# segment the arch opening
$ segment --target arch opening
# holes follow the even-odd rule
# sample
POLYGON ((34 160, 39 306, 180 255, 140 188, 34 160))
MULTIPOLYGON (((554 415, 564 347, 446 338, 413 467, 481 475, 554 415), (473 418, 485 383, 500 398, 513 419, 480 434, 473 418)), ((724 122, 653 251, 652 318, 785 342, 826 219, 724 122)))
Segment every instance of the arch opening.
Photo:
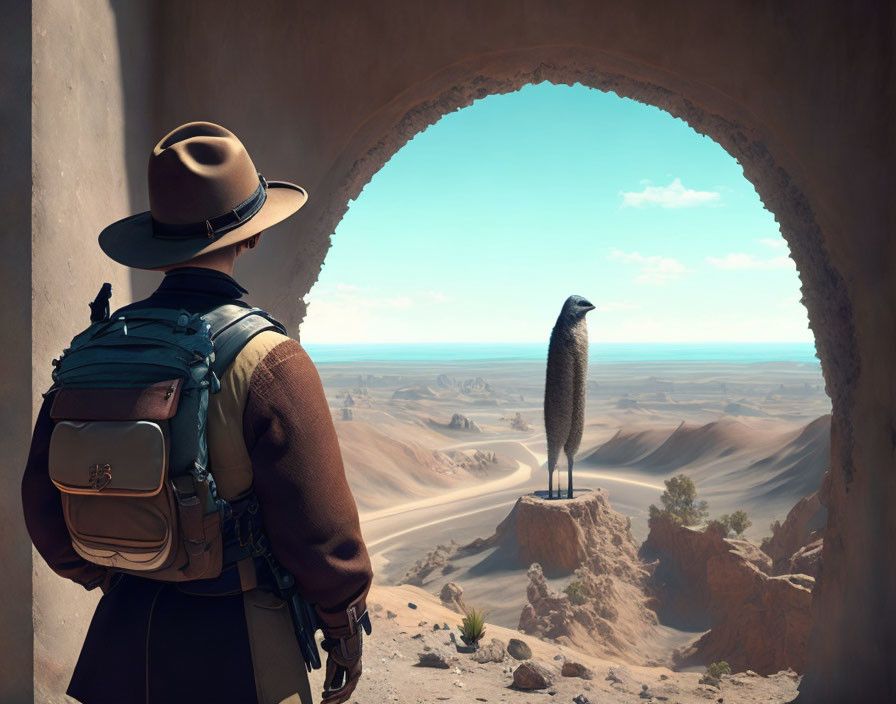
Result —
MULTIPOLYGON (((393 150, 386 150, 385 141, 381 140, 372 148, 371 148, 361 160, 355 162, 352 172, 352 178, 354 179, 352 188, 352 192, 354 192, 356 198, 357 195, 372 175, 389 159, 384 157, 388 152, 389 158, 403 146, 404 142, 395 149, 393 150), (365 169, 369 168, 370 164, 368 161, 366 168, 364 165, 365 161, 366 160, 374 160, 380 165, 375 169, 366 177, 361 175, 362 173, 366 173, 365 169), (360 183, 360 186, 357 184, 360 183)), ((808 296, 807 291, 810 287, 806 282, 806 278, 804 275, 803 280, 803 286, 804 302, 808 306, 808 296)), ((394 129, 401 134, 402 138, 409 134, 413 136, 410 131, 401 127, 402 122, 399 122, 399 126, 394 129)), ((412 114, 419 117, 420 113, 413 111, 406 113, 404 120, 414 120, 411 116, 412 114)), ((830 375, 826 375, 829 392, 832 387, 832 380, 830 375)), ((790 244, 792 253, 794 251, 794 259, 797 259, 793 243, 788 240, 790 244)), ((781 226, 783 233, 784 226, 780 216, 776 218, 781 226)), ((780 179, 783 173, 779 168, 775 171, 780 179)), ((426 108, 422 108, 419 106, 414 110, 425 112, 426 108)), ((701 130, 696 130, 699 132, 707 136, 713 136, 701 130)), ((823 353, 819 345, 819 357, 823 357, 823 353)), ((733 143, 738 141, 736 137, 732 136, 731 139, 733 143)), ((705 122, 709 119, 704 116, 700 118, 705 122)), ((791 238, 795 237, 798 239, 799 236, 791 233, 791 238)), ((443 114, 450 111, 450 110, 440 113, 439 118, 443 114)), ((747 170, 743 163, 741 162, 744 167, 745 176, 747 170)), ((752 181, 755 188, 756 184, 752 179, 747 179, 752 181)), ((753 149, 755 152, 758 148, 754 145, 753 149)), ((762 194, 757 187, 757 190, 762 198, 762 194)), ((419 129, 423 129, 427 126, 425 124, 419 129)), ((397 137, 396 137, 396 143, 401 140, 397 137)), ((763 197, 763 201, 768 205, 767 201, 763 197)), ((729 126, 729 129, 736 129, 733 127, 729 126)), ((730 154, 732 150, 726 150, 730 154)), ((791 197, 795 197, 793 193, 791 193, 791 197)), ((749 152, 743 151, 744 155, 749 152)), ((614 90, 615 93, 619 94, 619 92, 614 90)), ((815 326, 813 326, 813 331, 815 331, 815 326)), ((502 92, 511 92, 509 91, 499 91, 502 92)), ((688 120, 684 121, 690 124, 688 120)), ((742 133, 738 132, 736 133, 742 135, 742 133)), ((762 153, 767 154, 767 151, 762 153)), ((443 107, 445 105, 439 104, 443 107)), ((811 309, 810 311, 810 318, 811 316, 811 309)), ((816 333, 816 340, 817 338, 817 331, 816 333)), ((555 80, 550 82, 556 82, 555 80)), ((477 97, 480 97, 477 93, 477 97)), ((638 102, 644 102, 643 100, 638 102)), ((407 139, 404 140, 406 143, 407 139)), ((798 266, 799 262, 797 262, 798 266)))

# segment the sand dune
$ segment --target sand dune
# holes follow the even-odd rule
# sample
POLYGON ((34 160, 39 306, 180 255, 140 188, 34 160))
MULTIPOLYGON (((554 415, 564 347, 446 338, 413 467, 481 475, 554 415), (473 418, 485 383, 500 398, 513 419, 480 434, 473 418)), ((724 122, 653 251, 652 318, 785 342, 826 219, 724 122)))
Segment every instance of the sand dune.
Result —
MULTIPOLYGON (((455 462, 445 453, 417 441, 412 425, 404 429, 408 439, 401 440, 360 419, 336 424, 342 455, 348 479, 360 511, 380 509, 416 498, 422 498, 488 479, 488 473, 470 471, 455 462)), ((516 462, 499 457, 493 468, 496 473, 516 469, 516 462)))
POLYGON ((622 429, 607 443, 587 455, 580 463, 627 466, 636 466, 639 470, 663 474, 677 470, 693 464, 709 462, 721 458, 729 458, 736 454, 765 445, 768 440, 768 433, 752 428, 737 420, 725 418, 702 425, 681 422, 674 430, 662 429, 622 429))

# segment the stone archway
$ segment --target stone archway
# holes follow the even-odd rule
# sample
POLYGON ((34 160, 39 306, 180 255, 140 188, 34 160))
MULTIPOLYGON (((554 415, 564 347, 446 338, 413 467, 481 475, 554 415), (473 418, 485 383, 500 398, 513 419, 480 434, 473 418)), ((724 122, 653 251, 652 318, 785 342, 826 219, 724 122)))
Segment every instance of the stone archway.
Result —
MULTIPOLYGON (((145 291, 147 282, 109 264, 96 250, 96 234, 105 223, 147 208, 144 178, 147 154, 160 134, 187 120, 210 119, 235 130, 271 177, 302 179, 312 195, 304 216, 258 249, 258 270, 242 278, 256 301, 297 327, 305 312, 300 300, 316 280, 337 222, 365 182, 406 140, 444 114, 486 94, 512 91, 532 81, 579 82, 661 107, 719 143, 735 158, 779 222, 797 265, 834 412, 825 567, 816 602, 818 617, 801 698, 812 702, 871 701, 896 697, 893 630, 896 619, 896 562, 891 553, 896 534, 896 475, 893 471, 896 384, 892 372, 892 340, 896 332, 896 249, 892 247, 893 80, 893 9, 890 3, 758 3, 694 0, 683 6, 651 0, 489 0, 383 0, 377 3, 276 0, 266 3, 161 0, 145 6, 116 0, 88 0, 71 7, 34 0, 16 21, 31 44, 9 43, 11 77, 27 90, 17 92, 13 163, 21 163, 20 145, 30 145, 31 180, 11 170, 9 196, 31 206, 31 240, 25 244, 11 229, 10 266, 30 279, 30 296, 22 296, 18 277, 4 281, 7 298, 23 305, 6 307, 3 319, 8 330, 28 329, 26 350, 16 347, 9 374, 11 404, 34 412, 45 383, 42 368, 69 340, 100 280, 114 281, 118 303, 145 291)), ((30 551, 19 518, 18 477, 28 449, 23 423, 6 427, 5 513, 19 526, 2 552, 12 595, 0 612, 10 640, 28 647, 28 595, 42 622, 36 653, 85 627, 52 613, 59 593, 88 607, 92 596, 58 580, 30 551)), ((30 658, 18 652, 0 670, 0 693, 11 701, 31 700, 30 658)), ((64 672, 70 663, 53 661, 64 672)))
MULTIPOLYGON (((829 508, 829 527, 824 550, 829 572, 836 570, 843 544, 827 538, 838 531, 843 495, 852 479, 852 393, 860 371, 851 304, 842 276, 832 263, 810 203, 784 167, 777 162, 759 129, 713 111, 711 100, 700 104, 667 88, 626 74, 605 70, 600 53, 578 49, 535 49, 488 56, 484 64, 479 60, 451 67, 430 78, 426 84, 412 87, 392 105, 391 116, 375 115, 361 128, 340 159, 341 179, 328 196, 313 229, 319 235, 334 232, 350 204, 372 178, 408 141, 447 114, 490 95, 513 92, 529 84, 543 82, 570 85, 577 83, 658 107, 720 144, 742 167, 746 178, 752 183, 766 208, 775 216, 800 274, 802 301, 807 309, 828 393, 833 402, 831 468, 821 495, 829 508)), ((820 583, 814 599, 815 634, 823 633, 833 625, 824 618, 823 602, 834 597, 820 583)), ((805 677, 800 700, 817 701, 819 685, 811 666, 805 677)), ((812 648, 820 650, 814 638, 812 648)))

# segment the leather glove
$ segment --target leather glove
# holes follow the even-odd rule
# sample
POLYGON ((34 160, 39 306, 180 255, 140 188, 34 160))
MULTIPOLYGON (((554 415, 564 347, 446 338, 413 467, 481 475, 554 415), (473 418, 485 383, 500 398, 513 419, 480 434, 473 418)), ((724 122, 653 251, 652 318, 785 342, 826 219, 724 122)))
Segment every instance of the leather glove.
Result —
POLYGON ((328 652, 321 704, 340 704, 349 700, 357 685, 362 671, 361 661, 363 632, 371 633, 370 619, 365 607, 364 595, 358 598, 343 611, 328 613, 316 607, 319 624, 325 636, 320 646, 328 652))
POLYGON ((359 631, 352 636, 343 639, 333 638, 325 638, 320 645, 328 652, 321 704, 340 704, 349 700, 356 687, 362 673, 361 650, 361 632, 359 631), (351 658, 346 658, 341 646, 344 642, 349 653, 357 653, 357 657, 351 658))

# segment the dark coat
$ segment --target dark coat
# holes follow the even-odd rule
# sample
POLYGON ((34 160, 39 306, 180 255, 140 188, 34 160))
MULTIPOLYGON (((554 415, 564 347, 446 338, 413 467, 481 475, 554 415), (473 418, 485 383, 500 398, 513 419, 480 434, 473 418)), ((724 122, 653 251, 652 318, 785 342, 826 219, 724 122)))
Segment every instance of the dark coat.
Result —
MULTIPOLYGON (((49 479, 47 463, 51 423, 47 398, 38 415, 22 486, 24 517, 33 542, 53 571, 90 589, 103 585, 106 591, 96 609, 67 693, 86 704, 145 702, 206 702, 251 704, 257 700, 243 598, 234 568, 213 581, 174 584, 118 573, 109 582, 106 569, 85 561, 74 551, 62 516, 59 492, 49 479)), ((319 376, 303 347, 287 338, 271 350, 253 371, 242 423, 243 435, 252 465, 252 480, 274 556, 295 575, 300 591, 334 627, 349 602, 363 603, 373 575, 360 530, 356 505, 347 484, 335 430, 319 376)), ((193 267, 171 270, 153 296, 123 309, 146 305, 200 311, 238 298, 246 291, 226 274, 193 267)), ((258 571, 264 585, 265 571, 258 571)))

